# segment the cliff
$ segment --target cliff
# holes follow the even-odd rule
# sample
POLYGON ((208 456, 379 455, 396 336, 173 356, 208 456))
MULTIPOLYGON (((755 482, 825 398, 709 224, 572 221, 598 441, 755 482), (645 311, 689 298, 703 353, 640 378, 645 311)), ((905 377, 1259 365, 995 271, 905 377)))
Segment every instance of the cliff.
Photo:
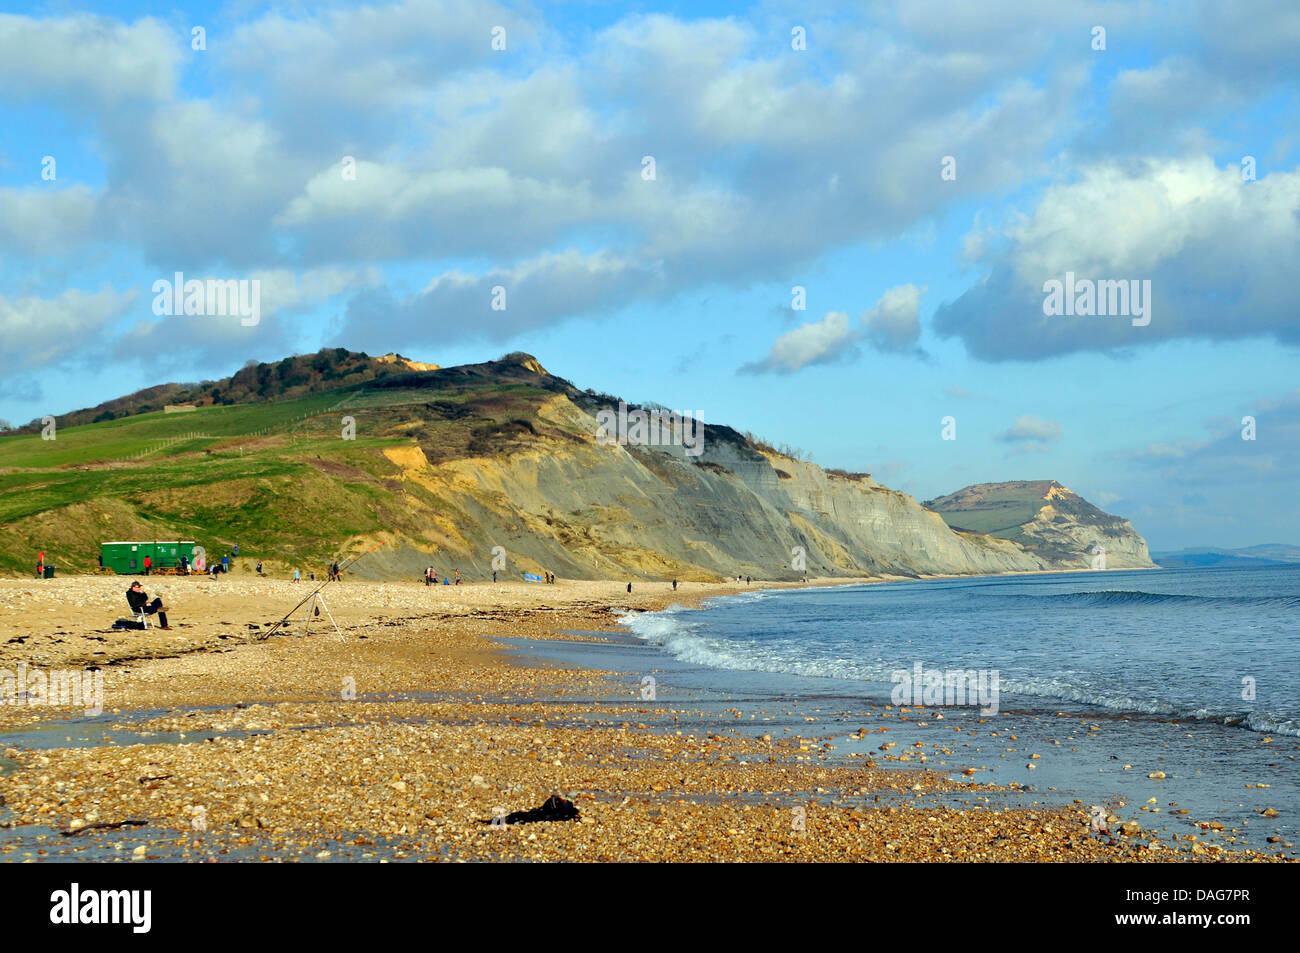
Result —
POLYGON ((1129 520, 1104 512, 1055 480, 991 483, 969 486, 943 497, 927 501, 926 506, 938 512, 951 528, 964 533, 979 533, 1009 540, 1043 559, 1051 568, 1090 568, 1103 549, 1106 569, 1154 568, 1145 540, 1134 530, 1129 520))
POLYGON ((207 404, 188 414, 143 413, 83 426, 60 426, 57 442, 25 434, 0 440, 7 491, 0 503, 0 563, 23 572, 38 547, 63 570, 93 568, 98 541, 107 538, 183 538, 199 540, 212 553, 229 551, 235 542, 272 572, 317 566, 382 541, 386 546, 356 566, 360 576, 414 578, 429 564, 473 578, 491 577, 494 554, 504 557, 507 575, 546 570, 563 577, 795 579, 805 575, 978 574, 1087 566, 1084 527, 1105 537, 1112 564, 1149 564, 1144 543, 1124 521, 1090 523, 1095 508, 1061 488, 1016 533, 956 531, 941 514, 865 475, 830 471, 783 455, 728 428, 631 407, 553 376, 531 355, 515 353, 493 362, 444 368, 388 356, 376 359, 329 351, 327 360, 300 358, 245 368, 230 380, 204 386, 224 395, 244 382, 258 396, 243 404, 207 404), (274 385, 307 390, 289 399, 268 399, 274 385), (331 374, 340 374, 345 386, 327 387, 331 374))

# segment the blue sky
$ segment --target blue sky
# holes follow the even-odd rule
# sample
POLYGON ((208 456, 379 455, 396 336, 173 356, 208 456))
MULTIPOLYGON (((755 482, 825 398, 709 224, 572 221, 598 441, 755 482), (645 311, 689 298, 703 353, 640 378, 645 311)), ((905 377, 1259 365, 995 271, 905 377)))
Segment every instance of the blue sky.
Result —
POLYGON ((454 365, 524 349, 574 384, 687 410, 801 449, 822 465, 864 471, 923 500, 978 481, 1054 478, 1133 522, 1155 549, 1300 541, 1300 367, 1295 275, 1300 273, 1300 6, 1283 0, 968 5, 930 0, 872 4, 517 4, 464 0, 377 0, 371 4, 35 4, 0 17, 0 416, 16 423, 89 405, 154 383, 226 376, 244 363, 333 345, 454 365), (190 277, 260 281, 262 318, 154 315, 152 285, 180 270, 190 277), (1095 281, 1150 281, 1150 317, 1044 314, 1044 284, 1068 273, 1095 281), (495 286, 507 288, 505 311, 489 307, 495 286), (1242 417, 1255 417, 1255 440, 1242 440, 1242 417), (956 418, 956 440, 941 439, 944 417, 956 418), (505 50, 492 49, 493 28, 505 27, 505 50), (805 288, 805 309, 792 309, 793 287, 805 288))

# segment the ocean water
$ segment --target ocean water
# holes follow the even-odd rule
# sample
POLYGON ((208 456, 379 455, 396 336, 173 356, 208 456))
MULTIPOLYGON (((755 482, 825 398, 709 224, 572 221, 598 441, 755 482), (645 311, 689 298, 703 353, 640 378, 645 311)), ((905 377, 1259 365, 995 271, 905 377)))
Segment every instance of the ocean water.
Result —
MULTIPOLYGON (((895 763, 893 755, 919 744, 929 756, 924 765, 962 783, 1012 784, 1029 803, 1101 805, 1148 830, 1300 857, 1300 567, 1126 571, 920 581, 750 593, 711 600, 701 608, 625 614, 626 637, 614 643, 546 643, 546 653, 562 661, 617 672, 634 698, 652 676, 657 702, 641 702, 649 717, 656 707, 676 713, 673 725, 829 740, 836 757, 895 763), (919 661, 925 671, 998 672, 997 714, 979 705, 892 704, 897 672, 913 673, 919 661), (1224 826, 1222 834, 1204 828, 1213 821, 1224 826), (882 739, 897 743, 891 754, 881 747, 882 739)), ((899 770, 920 767, 915 757, 899 770)))
POLYGON ((916 669, 997 671, 1001 707, 1045 711, 1069 702, 1104 713, 1134 713, 1211 723, 1280 736, 1300 736, 1300 570, 1300 566, 1095 572, 903 582, 816 589, 766 591, 714 600, 698 611, 678 608, 624 618, 632 633, 680 662, 715 670, 723 684, 729 671, 798 676, 802 694, 823 679, 825 692, 888 702, 896 684, 893 672, 916 669))

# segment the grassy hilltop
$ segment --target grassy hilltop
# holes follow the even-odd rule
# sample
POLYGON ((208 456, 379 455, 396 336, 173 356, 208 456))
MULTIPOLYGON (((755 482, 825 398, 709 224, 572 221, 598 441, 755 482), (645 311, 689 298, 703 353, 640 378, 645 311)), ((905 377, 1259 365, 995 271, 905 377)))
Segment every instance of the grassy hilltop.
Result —
POLYGON ((1145 541, 1135 533, 1129 521, 1105 512, 1054 480, 1040 480, 977 484, 926 502, 927 507, 939 513, 948 525, 960 532, 979 533, 1014 541, 1054 561, 1067 559, 1077 548, 1079 540, 1091 538, 1107 552, 1108 561, 1118 560, 1113 568, 1130 565, 1148 567, 1152 565, 1145 541))
POLYGON ((167 385, 58 418, 55 440, 42 440, 38 424, 0 440, 0 569, 29 573, 38 548, 46 549, 48 562, 70 572, 95 569, 99 542, 106 539, 191 538, 218 557, 239 542, 242 555, 310 570, 329 563, 345 543, 406 533, 433 546, 445 540, 429 529, 448 508, 440 498, 400 481, 401 469, 382 452, 423 440, 435 456, 507 446, 510 419, 530 415, 546 389, 509 382, 507 366, 494 379, 471 371, 431 381, 429 372, 411 372, 411 363, 338 351, 248 368, 226 381, 197 385, 167 385), (193 413, 165 413, 163 403, 197 403, 193 413), (342 440, 343 416, 355 417, 355 439, 342 440))

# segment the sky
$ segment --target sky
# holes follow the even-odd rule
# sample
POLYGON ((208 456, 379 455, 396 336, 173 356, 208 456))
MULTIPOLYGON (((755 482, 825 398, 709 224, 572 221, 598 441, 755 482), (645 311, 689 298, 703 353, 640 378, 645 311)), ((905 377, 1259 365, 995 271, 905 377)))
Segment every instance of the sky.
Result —
POLYGON ((1134 524, 1154 550, 1300 542, 1300 303, 1300 5, 1291 0, 820 3, 499 3, 489 0, 185 4, 114 2, 0 6, 0 417, 18 423, 91 405, 156 383, 226 377, 244 364, 332 346, 453 365, 524 350, 576 385, 687 411, 798 449, 820 465, 858 471, 925 500, 977 482, 1053 478, 1134 524), (180 272, 186 280, 257 283, 258 313, 168 313, 158 288, 180 272))

